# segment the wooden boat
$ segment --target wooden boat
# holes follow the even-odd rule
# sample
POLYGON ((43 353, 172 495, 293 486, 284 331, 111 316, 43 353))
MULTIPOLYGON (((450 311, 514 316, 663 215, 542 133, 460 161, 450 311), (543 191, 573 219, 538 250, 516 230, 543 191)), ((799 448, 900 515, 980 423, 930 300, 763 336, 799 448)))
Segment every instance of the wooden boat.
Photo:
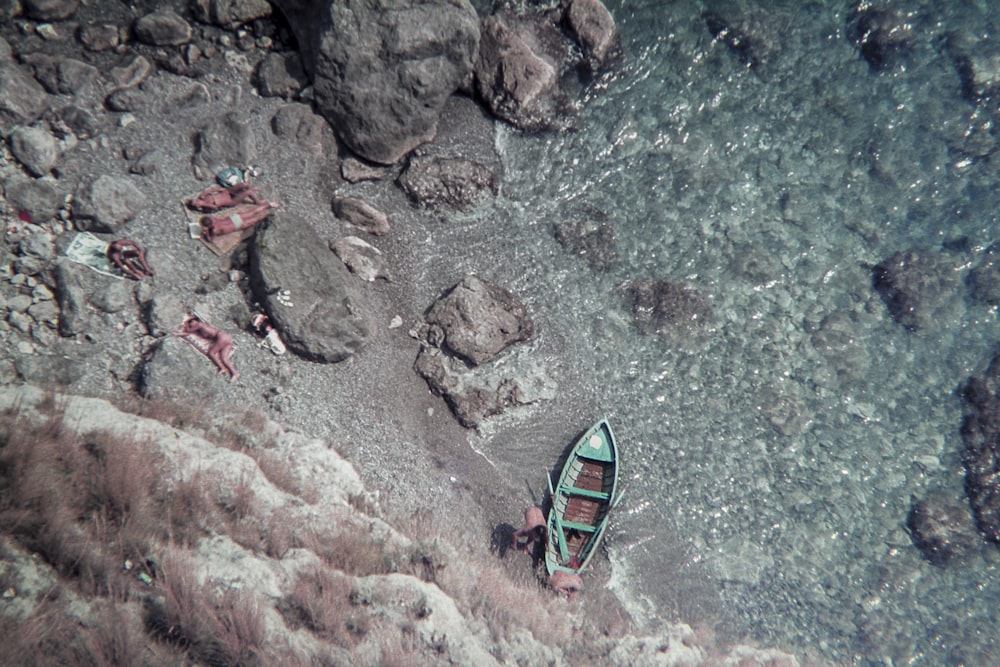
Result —
POLYGON ((601 419, 584 433, 575 444, 554 487, 549 477, 551 504, 548 516, 545 562, 549 576, 558 570, 578 574, 586 567, 595 553, 606 529, 610 512, 621 496, 615 497, 619 470, 617 448, 612 430, 606 419, 601 419))

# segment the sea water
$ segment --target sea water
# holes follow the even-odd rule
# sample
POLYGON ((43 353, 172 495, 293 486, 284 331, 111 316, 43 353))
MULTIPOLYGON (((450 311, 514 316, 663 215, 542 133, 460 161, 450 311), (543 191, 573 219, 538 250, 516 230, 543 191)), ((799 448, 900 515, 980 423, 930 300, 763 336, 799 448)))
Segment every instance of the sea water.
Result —
POLYGON ((849 1, 742 4, 760 10, 775 48, 761 69, 750 68, 708 32, 699 2, 608 2, 621 31, 623 59, 610 79, 599 81, 586 94, 573 132, 529 135, 501 128, 496 139, 504 167, 502 197, 488 216, 503 219, 503 230, 469 237, 468 258, 448 258, 503 284, 527 302, 539 326, 538 363, 568 367, 557 393, 578 393, 611 418, 622 442, 627 496, 608 536, 613 586, 640 622, 652 628, 660 620, 724 624, 758 642, 848 665, 997 664, 1000 577, 996 547, 987 545, 968 562, 942 570, 922 559, 903 527, 912 501, 937 488, 963 500, 958 385, 990 357, 1000 333, 995 311, 966 300, 960 287, 928 328, 912 333, 893 321, 872 286, 871 266, 901 250, 959 245, 955 271, 962 272, 997 235, 998 169, 960 149, 977 132, 991 138, 990 115, 964 98, 958 69, 942 43, 950 33, 988 39, 1000 18, 992 3, 897 3, 913 21, 909 56, 880 73, 870 69, 848 37, 849 1), (678 342, 640 333, 632 322, 625 290, 630 280, 666 279, 695 287, 710 298, 712 317, 699 334, 678 342), (607 223, 615 229, 620 262, 611 271, 596 272, 553 240, 552 224, 573 219, 607 223), (493 267, 482 266, 484 255, 504 258, 493 267))

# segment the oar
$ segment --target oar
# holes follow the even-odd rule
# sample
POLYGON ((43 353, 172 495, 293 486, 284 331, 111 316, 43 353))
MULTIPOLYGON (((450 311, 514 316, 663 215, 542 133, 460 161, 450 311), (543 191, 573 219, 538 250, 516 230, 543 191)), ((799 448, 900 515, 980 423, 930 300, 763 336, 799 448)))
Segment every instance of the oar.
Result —
POLYGON ((551 477, 548 473, 546 477, 552 505, 549 509, 557 529, 556 541, 560 552, 561 561, 566 561, 569 557, 562 525, 561 520, 555 509, 555 495, 551 481, 551 477))

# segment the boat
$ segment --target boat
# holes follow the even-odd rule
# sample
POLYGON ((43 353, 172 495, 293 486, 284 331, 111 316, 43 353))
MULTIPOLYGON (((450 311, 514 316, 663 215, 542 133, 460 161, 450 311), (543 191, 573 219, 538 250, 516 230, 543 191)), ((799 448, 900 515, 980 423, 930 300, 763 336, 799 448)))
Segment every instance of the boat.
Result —
POLYGON ((548 514, 545 559, 546 570, 550 576, 558 570, 578 575, 585 569, 596 552, 607 526, 611 511, 622 495, 616 496, 619 473, 619 461, 614 435, 607 419, 601 419, 583 433, 574 445, 563 467, 557 484, 553 486, 551 476, 548 477, 551 506, 548 514))

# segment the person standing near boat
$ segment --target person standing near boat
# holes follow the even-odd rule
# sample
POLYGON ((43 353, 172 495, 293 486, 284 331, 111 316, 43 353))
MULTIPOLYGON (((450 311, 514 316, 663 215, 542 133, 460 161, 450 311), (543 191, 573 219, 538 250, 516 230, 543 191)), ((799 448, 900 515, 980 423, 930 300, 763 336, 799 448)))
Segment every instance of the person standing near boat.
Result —
POLYGON ((544 543, 546 532, 546 519, 540 507, 532 506, 525 509, 524 514, 524 524, 521 529, 514 531, 512 535, 512 549, 519 550, 529 551, 533 545, 544 543))

